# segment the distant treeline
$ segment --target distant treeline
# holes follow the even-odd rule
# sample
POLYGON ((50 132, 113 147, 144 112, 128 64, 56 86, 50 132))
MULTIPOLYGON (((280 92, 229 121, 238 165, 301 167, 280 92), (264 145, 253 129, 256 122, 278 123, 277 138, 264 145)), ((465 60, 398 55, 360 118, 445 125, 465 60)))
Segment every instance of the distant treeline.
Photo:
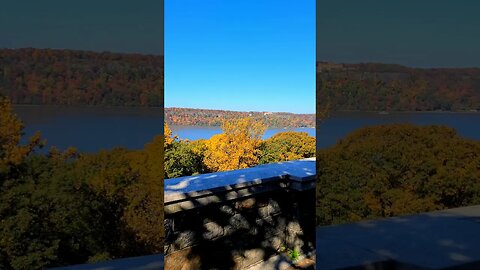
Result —
POLYGON ((10 98, 12 103, 19 104, 84 105, 95 106, 163 106, 163 56, 117 53, 43 49, 0 49, 0 93, 10 98))
POLYGON ((440 68, 433 69, 413 68, 397 65, 372 63, 362 64, 340 64, 317 62, 317 107, 322 108, 328 106, 331 110, 338 111, 346 110, 365 111, 463 111, 480 110, 480 68, 440 68))
POLYGON ((210 126, 221 126, 224 120, 241 119, 239 118, 250 117, 257 121, 260 121, 269 127, 315 127, 315 114, 298 114, 286 113, 256 112, 243 112, 219 110, 196 109, 184 108, 165 108, 165 120, 170 125, 187 125, 210 126))

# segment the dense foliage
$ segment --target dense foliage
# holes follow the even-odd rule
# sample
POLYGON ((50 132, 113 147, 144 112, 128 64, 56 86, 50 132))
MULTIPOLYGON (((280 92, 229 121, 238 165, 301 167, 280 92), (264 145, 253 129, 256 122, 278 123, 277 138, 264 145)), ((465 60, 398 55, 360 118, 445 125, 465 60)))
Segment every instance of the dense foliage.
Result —
POLYGON ((163 106, 163 57, 150 55, 110 53, 106 52, 101 53, 82 51, 42 49, 30 49, 0 49, 0 93, 8 97, 14 104, 43 104, 66 105, 117 106, 163 106))
POLYGON ((265 131, 266 127, 263 123, 257 122, 250 117, 223 121, 222 129, 224 133, 213 136, 207 140, 199 140, 193 141, 181 140, 174 136, 166 123, 164 128, 165 144, 165 170, 166 178, 171 178, 192 175, 202 173, 232 170, 251 167, 260 164, 270 163, 311 157, 315 157, 315 138, 303 132, 280 132, 265 141, 261 139, 265 131))
POLYGON ((476 204, 480 204, 480 142, 460 138, 453 129, 441 126, 389 125, 363 128, 351 134, 330 149, 319 151, 317 158, 318 165, 317 200, 317 220, 320 225, 333 224, 372 218, 387 217, 476 204))
POLYGON ((166 178, 173 178, 182 176, 186 176, 204 173, 208 171, 206 167, 203 162, 204 156, 204 152, 202 152, 200 147, 205 145, 205 141, 198 141, 194 142, 186 141, 180 141, 176 140, 169 144, 165 151, 165 164, 166 178))
POLYGON ((19 145, 22 134, 22 123, 13 115, 9 104, 4 98, 0 98, 0 265, 0 269, 42 269, 50 267, 83 263, 115 258, 151 254, 161 252, 163 248, 163 185, 162 181, 163 139, 159 135, 141 151, 129 151, 121 148, 92 154, 79 154, 73 149, 61 152, 52 148, 47 155, 38 154, 34 151, 42 145, 39 135, 34 136, 28 145, 19 145))
POLYGON ((332 110, 379 111, 433 111, 437 110, 448 111, 461 111, 480 110, 480 68, 451 68, 433 69, 411 68, 397 65, 377 64, 345 64, 317 63, 317 108, 323 108, 329 105, 332 110))
POLYGON ((211 137, 205 144, 206 148, 204 156, 204 162, 207 168, 211 171, 223 171, 239 169, 251 167, 258 164, 261 153, 259 149, 262 137, 266 129, 265 125, 250 118, 244 118, 236 121, 225 121, 222 126, 223 133, 211 137))
POLYGON ((262 154, 260 161, 261 164, 263 164, 281 161, 294 160, 305 158, 314 157, 316 150, 316 141, 314 137, 310 136, 305 132, 282 132, 276 134, 264 141, 260 147, 260 150, 262 154))
POLYGON ((262 122, 269 127, 315 127, 315 114, 301 114, 270 112, 243 112, 219 110, 196 109, 184 108, 165 108, 165 121, 171 125, 185 125, 208 126, 221 126, 225 120, 237 120, 242 118, 249 117, 258 122, 262 122))

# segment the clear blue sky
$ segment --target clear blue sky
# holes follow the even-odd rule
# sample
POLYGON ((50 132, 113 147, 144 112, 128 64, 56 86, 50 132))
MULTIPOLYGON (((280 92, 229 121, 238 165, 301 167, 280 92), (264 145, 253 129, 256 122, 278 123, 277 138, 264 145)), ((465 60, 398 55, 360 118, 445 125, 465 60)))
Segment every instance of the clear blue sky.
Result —
POLYGON ((163 55, 163 0, 144 0, 138 1, 126 0, 15 0, 13 1, 2 1, 0 9, 0 48, 22 48, 27 47, 69 49, 99 51, 107 51, 163 55))
POLYGON ((480 1, 474 0, 317 0, 317 58, 322 61, 328 61, 348 63, 369 62, 375 62, 394 63, 418 67, 480 67, 480 1))
POLYGON ((232 110, 243 111, 278 111, 300 113, 315 113, 315 0, 294 1, 290 0, 165 0, 165 106, 232 110))

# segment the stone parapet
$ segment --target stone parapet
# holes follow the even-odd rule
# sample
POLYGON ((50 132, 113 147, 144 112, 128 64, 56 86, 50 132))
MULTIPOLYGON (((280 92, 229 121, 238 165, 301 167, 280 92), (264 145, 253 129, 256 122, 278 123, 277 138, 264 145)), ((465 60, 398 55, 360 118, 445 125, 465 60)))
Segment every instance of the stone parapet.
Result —
POLYGON ((165 179, 165 224, 166 232, 165 253, 165 269, 244 269, 277 254, 284 249, 296 249, 305 255, 314 255, 315 246, 315 185, 316 173, 315 158, 256 166, 252 168, 171 179, 165 179))

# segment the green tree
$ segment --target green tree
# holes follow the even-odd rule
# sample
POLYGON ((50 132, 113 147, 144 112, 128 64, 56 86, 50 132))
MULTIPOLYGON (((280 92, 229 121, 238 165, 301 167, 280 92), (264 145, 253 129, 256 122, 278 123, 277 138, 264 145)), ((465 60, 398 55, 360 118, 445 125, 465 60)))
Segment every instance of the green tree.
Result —
POLYGON ((2 269, 42 269, 50 267, 83 263, 99 257, 106 259, 127 254, 122 248, 129 245, 125 245, 134 235, 123 229, 122 222, 117 217, 119 210, 118 206, 99 194, 92 191, 90 187, 75 177, 74 164, 62 159, 36 155, 26 159, 22 167, 22 171, 19 177, 5 181, 1 189, 0 215, 0 248, 4 257, 2 269))
POLYGON ((203 151, 202 147, 201 142, 193 142, 177 141, 172 143, 168 149, 165 154, 165 168, 166 178, 173 178, 183 176, 187 176, 206 172, 205 166, 203 164, 203 151))
POLYGON ((314 137, 310 136, 305 132, 282 132, 277 134, 262 142, 260 149, 261 149, 262 155, 260 159, 260 164, 264 164, 269 163, 313 157, 315 156, 316 145, 316 141, 314 137))

